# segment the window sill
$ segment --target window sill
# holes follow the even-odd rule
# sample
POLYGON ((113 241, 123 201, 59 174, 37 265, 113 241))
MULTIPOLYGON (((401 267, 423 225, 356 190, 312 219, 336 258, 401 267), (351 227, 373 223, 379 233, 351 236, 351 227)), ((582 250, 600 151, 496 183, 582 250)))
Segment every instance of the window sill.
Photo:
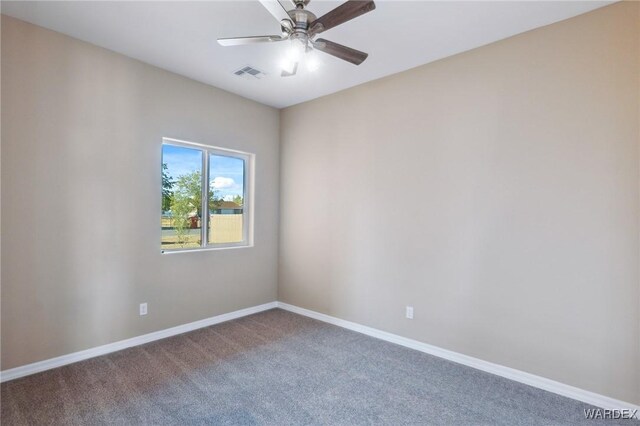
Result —
POLYGON ((232 245, 225 245, 206 247, 188 249, 166 250, 161 250, 161 254, 165 255, 170 254, 177 254, 198 252, 209 251, 215 251, 224 250, 237 249, 252 248, 254 244, 234 244, 232 245))

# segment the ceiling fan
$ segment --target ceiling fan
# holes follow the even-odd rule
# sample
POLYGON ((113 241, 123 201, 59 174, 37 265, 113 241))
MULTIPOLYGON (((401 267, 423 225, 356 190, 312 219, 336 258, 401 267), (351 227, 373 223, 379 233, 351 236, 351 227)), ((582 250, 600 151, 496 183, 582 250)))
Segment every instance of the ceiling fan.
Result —
MULTIPOLYGON (((232 46, 283 41, 288 40, 292 43, 287 58, 283 65, 282 77, 291 76, 296 74, 299 62, 304 54, 317 50, 331 55, 359 66, 367 58, 368 54, 330 41, 322 38, 314 38, 319 34, 375 9, 375 4, 373 0, 349 0, 319 18, 304 8, 311 0, 285 0, 292 3, 293 9, 287 11, 283 5, 277 0, 258 0, 278 21, 281 28, 281 34, 277 35, 223 38, 218 38, 218 43, 223 46, 232 46)), ((310 68, 315 68, 314 64, 310 62, 310 68)))

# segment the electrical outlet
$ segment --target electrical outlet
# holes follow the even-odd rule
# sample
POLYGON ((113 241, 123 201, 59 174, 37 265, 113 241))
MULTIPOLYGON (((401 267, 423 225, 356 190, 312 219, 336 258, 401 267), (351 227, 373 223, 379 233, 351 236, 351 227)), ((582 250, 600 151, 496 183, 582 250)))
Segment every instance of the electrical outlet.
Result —
POLYGON ((406 318, 409 319, 413 319, 414 317, 414 308, 411 306, 407 306, 406 309, 406 318))
POLYGON ((139 314, 140 316, 147 315, 147 303, 145 302, 146 303, 141 303, 139 306, 139 314))

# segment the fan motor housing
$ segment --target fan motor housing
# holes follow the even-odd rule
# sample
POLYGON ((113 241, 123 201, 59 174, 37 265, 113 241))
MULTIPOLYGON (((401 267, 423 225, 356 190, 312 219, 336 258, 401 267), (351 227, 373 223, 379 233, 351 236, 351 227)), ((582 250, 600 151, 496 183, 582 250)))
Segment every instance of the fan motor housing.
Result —
POLYGON ((313 13, 303 9, 293 9, 295 10, 288 11, 288 13, 294 23, 294 30, 301 30, 305 31, 309 29, 309 24, 317 19, 313 13))

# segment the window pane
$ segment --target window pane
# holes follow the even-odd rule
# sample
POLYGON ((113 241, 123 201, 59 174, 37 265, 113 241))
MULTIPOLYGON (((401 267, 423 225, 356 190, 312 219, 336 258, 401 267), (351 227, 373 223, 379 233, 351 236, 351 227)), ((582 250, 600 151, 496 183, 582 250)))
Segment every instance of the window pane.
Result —
POLYGON ((162 216, 161 221, 162 231, 161 248, 167 250, 175 249, 194 248, 201 246, 202 187, 202 164, 203 154, 201 150, 169 145, 163 145, 162 162, 162 216))
POLYGON ((209 205, 210 213, 208 239, 210 244, 243 242, 244 238, 243 228, 244 196, 244 182, 245 164, 244 160, 239 158, 212 154, 209 158, 209 205))

